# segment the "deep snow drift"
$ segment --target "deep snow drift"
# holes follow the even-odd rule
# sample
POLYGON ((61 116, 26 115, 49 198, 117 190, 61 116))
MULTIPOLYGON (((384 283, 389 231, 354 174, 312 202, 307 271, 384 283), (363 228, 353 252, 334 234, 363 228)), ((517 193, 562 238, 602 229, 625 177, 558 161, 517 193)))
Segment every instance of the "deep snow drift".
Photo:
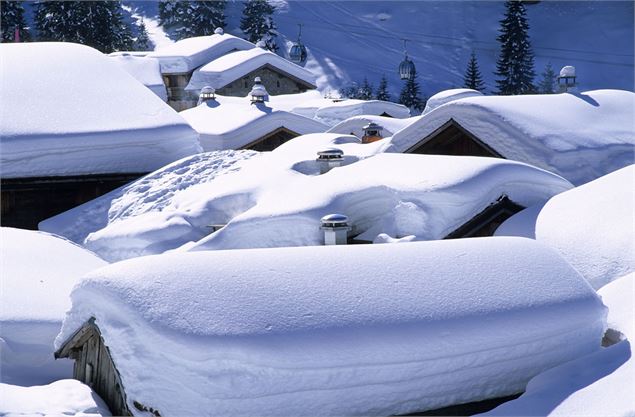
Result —
POLYGON ((451 119, 506 158, 521 161, 557 173, 578 186, 634 162, 635 144, 635 93, 621 90, 597 90, 573 94, 501 96, 479 96, 457 99, 440 106, 421 117, 418 121, 398 132, 392 138, 393 152, 404 152, 415 146, 451 119))
POLYGON ((598 350, 605 325, 605 308, 584 279, 553 251, 531 240, 514 238, 483 238, 393 245, 364 245, 168 254, 118 263, 89 274, 72 293, 73 305, 56 340, 56 349, 88 319, 94 316, 125 387, 130 408, 135 400, 165 415, 384 415, 404 413, 510 394, 523 390, 528 379, 547 368, 598 350))
POLYGON ((372 122, 382 127, 382 137, 386 138, 403 129, 418 120, 418 117, 398 118, 370 115, 362 115, 358 116, 353 116, 342 121, 327 131, 330 133, 351 134, 361 139, 364 134, 363 127, 372 122))
POLYGON ((161 74, 159 61, 155 59, 147 57, 147 52, 113 52, 107 56, 153 92, 164 101, 167 101, 167 91, 161 74))
POLYGON ((69 293, 82 274, 108 264, 88 251, 72 243, 46 233, 9 228, 0 228, 0 261, 2 277, 2 308, 0 308, 0 365, 2 369, 0 376, 2 382, 19 385, 45 384, 61 378, 68 378, 72 376, 72 363, 68 361, 54 361, 52 342, 59 331, 64 314, 70 306, 69 293))
POLYGON ((513 216, 500 226, 495 235, 535 237, 539 241, 555 249, 569 262, 597 289, 617 278, 635 270, 635 165, 631 165, 589 183, 553 197, 545 204, 529 208, 513 216))
POLYGON ((185 156, 200 152, 197 134, 176 112, 108 57, 94 49, 76 44, 47 42, 0 44, 2 115, 0 121, 0 171, 3 178, 118 173, 138 173, 149 172, 185 156))

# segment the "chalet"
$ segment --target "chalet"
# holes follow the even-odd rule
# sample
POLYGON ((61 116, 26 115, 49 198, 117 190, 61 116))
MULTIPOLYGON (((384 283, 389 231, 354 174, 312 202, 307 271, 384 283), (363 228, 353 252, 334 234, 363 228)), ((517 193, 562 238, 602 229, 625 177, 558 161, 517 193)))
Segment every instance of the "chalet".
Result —
POLYGON ((324 124, 297 114, 270 107, 267 101, 258 102, 250 97, 229 97, 216 94, 205 98, 202 91, 201 96, 201 103, 196 107, 180 112, 181 116, 199 133, 201 145, 205 151, 232 149, 250 149, 260 151, 270 151, 285 142, 300 135, 325 131, 329 127, 324 124))
POLYGON ((585 183, 634 162, 635 128, 632 121, 635 116, 635 93, 621 90, 599 90, 582 93, 569 93, 545 95, 501 96, 483 96, 470 90, 459 90, 458 94, 443 91, 441 99, 430 98, 436 105, 427 111, 415 122, 393 135, 391 143, 396 151, 409 153, 483 156, 512 159, 546 169, 562 176, 575 184, 585 183))
POLYGON ((4 113, 0 123, 0 168, 2 204, 2 225, 29 228, 36 228, 39 221, 81 204, 180 158, 200 152, 197 133, 169 106, 108 57, 89 47, 68 43, 18 43, 0 45, 0 59, 3 81, 0 85, 4 113))
POLYGON ((396 415, 507 396, 523 392, 529 379, 544 370, 598 351, 605 328, 605 306, 583 278, 555 252, 527 238, 485 238, 389 245, 339 246, 174 253, 130 261, 92 271, 72 293, 73 304, 56 339, 56 357, 74 359, 74 377, 92 387, 108 404, 115 415, 191 416, 196 415, 396 415))

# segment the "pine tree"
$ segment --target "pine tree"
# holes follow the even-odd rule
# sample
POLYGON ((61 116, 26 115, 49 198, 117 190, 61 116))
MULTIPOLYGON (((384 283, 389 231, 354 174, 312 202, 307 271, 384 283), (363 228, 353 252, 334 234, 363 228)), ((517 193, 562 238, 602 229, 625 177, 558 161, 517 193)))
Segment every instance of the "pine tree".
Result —
POLYGON ((74 42, 90 46, 106 53, 132 48, 132 37, 131 30, 123 20, 121 13, 121 6, 119 1, 40 1, 36 5, 35 23, 40 40, 74 42))
POLYGON ((339 89, 339 94, 341 98, 356 98, 359 90, 358 86, 355 84, 351 84, 353 85, 348 85, 344 86, 339 89))
POLYGON ((425 106, 425 100, 421 98, 419 85, 417 79, 416 69, 412 72, 412 77, 406 81, 400 93, 399 102, 400 103, 411 109, 414 109, 418 111, 422 111, 425 106))
POLYGON ((538 88, 540 93, 545 94, 551 94, 555 93, 556 89, 556 74, 553 69, 550 61, 545 67, 545 69, 542 74, 542 79, 539 84, 538 88))
POLYGON ((15 42, 16 27, 18 30, 20 41, 30 41, 30 35, 24 15, 24 9, 20 1, 8 1, 2 0, 0 3, 0 31, 1 33, 0 42, 15 42))
POLYGON ((480 71, 478 67, 478 63, 476 57, 476 53, 472 52, 464 77, 464 87, 480 91, 484 91, 484 83, 480 71))
POLYGON ((377 90, 375 98, 378 100, 386 101, 390 101, 391 99, 390 92, 389 94, 388 87, 388 83, 385 74, 384 74, 381 79, 377 90))
POLYGON ((213 34, 217 27, 225 28, 225 18, 224 14, 226 1, 188 1, 182 2, 175 8, 175 12, 170 26, 175 28, 174 34, 177 39, 182 39, 197 36, 204 36, 213 34))
POLYGON ((500 54, 497 63, 497 70, 495 74, 500 77, 497 81, 498 94, 505 95, 532 93, 535 89, 533 83, 535 75, 534 68, 534 58, 528 34, 529 27, 526 16, 525 5, 520 1, 505 1, 506 11, 504 17, 500 22, 501 25, 497 39, 501 45, 500 54))
POLYGON ((180 10, 182 6, 185 2, 177 0, 162 0, 158 6, 159 24, 167 28, 172 26, 175 24, 177 16, 180 14, 180 10))
POLYGON ((143 18, 139 24, 138 31, 138 35, 135 41, 135 45, 134 49, 140 51, 147 51, 152 50, 151 43, 143 18))
POLYGON ((240 27, 249 41, 255 43, 261 40, 265 42, 267 49, 275 53, 278 49, 276 42, 277 31, 272 16, 275 11, 275 7, 269 4, 267 0, 247 0, 243 11, 243 15, 241 19, 240 27))
POLYGON ((365 77, 361 85, 358 90, 356 98, 367 101, 372 99, 373 97, 373 87, 369 82, 367 78, 365 77))

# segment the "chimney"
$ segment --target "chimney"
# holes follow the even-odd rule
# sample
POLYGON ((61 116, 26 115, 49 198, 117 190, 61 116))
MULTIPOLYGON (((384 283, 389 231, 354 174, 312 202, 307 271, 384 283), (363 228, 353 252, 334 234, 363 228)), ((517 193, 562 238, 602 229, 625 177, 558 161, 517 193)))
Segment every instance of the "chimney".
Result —
POLYGON ((560 92, 573 92, 577 91, 576 72, 575 67, 571 66, 564 66, 561 70, 557 79, 558 84, 560 92))
POLYGON ((328 148, 325 150, 317 152, 318 156, 316 160, 320 168, 320 174, 323 174, 331 170, 332 168, 341 166, 343 162, 343 151, 337 148, 328 148))
POLYGON ((262 83, 260 77, 256 77, 254 80, 254 85, 251 90, 249 94, 251 97, 251 104, 262 103, 268 100, 268 93, 266 89, 262 83))
POLYGON ((197 105, 199 105, 206 102, 210 100, 215 100, 215 89, 210 86, 206 86, 201 89, 197 105))
POLYGON ((214 30, 214 34, 221 35, 225 34, 224 33, 224 29, 222 27, 218 27, 214 30))
POLYGON ((382 139, 382 135, 383 127, 371 121, 370 123, 362 127, 364 134, 362 138, 362 143, 365 144, 374 142, 382 139))
POLYGON ((347 233, 352 229, 348 224, 348 217, 341 214, 330 214, 321 218, 321 225, 320 229, 324 231, 324 245, 347 245, 347 233))

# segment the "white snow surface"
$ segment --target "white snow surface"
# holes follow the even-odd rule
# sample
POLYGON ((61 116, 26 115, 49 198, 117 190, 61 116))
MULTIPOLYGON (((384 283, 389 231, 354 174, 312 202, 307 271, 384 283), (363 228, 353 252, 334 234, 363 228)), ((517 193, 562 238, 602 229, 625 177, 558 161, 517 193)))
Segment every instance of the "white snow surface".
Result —
POLYGON ((398 118, 369 115, 363 115, 359 116, 353 116, 337 124, 327 131, 330 133, 352 134, 361 139, 364 133, 362 128, 372 122, 378 124, 383 128, 382 133, 382 137, 386 138, 391 136, 398 131, 408 126, 418 120, 418 117, 398 118))
POLYGON ((583 275, 594 288, 598 289, 619 277, 635 271, 635 165, 631 165, 589 183, 556 196, 549 200, 538 215, 535 229, 537 240, 555 249, 583 275))
POLYGON ((432 96, 427 100, 425 108, 423 114, 428 113, 438 107, 449 102, 462 98, 483 96, 483 94, 476 90, 464 88, 457 89, 444 90, 437 93, 432 96))
POLYGON ((46 42, 5 44, 0 45, 0 65, 2 69, 0 80, 0 95, 3 101, 0 107, 0 172, 3 178, 60 175, 149 172, 185 156, 200 152, 197 134, 176 112, 108 57, 91 48, 75 44, 46 42))
POLYGON ((193 73, 186 90, 199 91, 205 86, 210 86, 216 89, 219 89, 244 76, 264 66, 270 66, 278 71, 300 80, 307 84, 315 87, 315 75, 308 70, 276 54, 261 48, 254 48, 246 50, 240 50, 226 54, 207 63, 193 73))
POLYGON ((82 275, 107 263, 88 251, 68 241, 47 233, 2 227, 0 231, 0 251, 2 308, 0 308, 0 365, 2 369, 0 380, 11 384, 26 385, 46 383, 72 375, 72 364, 67 361, 53 361, 52 342, 61 325, 64 314, 70 307, 69 293, 82 275))
POLYGON ((51 417, 64 416, 87 417, 110 416, 112 415, 104 401, 89 387, 76 380, 68 379, 57 381, 45 386, 38 386, 24 387, 0 383, 0 415, 4 417, 33 416, 51 417))
POLYGON ((528 163, 561 175, 577 186, 633 163, 635 152, 635 93, 621 90, 597 90, 576 94, 569 93, 544 95, 494 96, 469 97, 448 102, 427 113, 416 122, 396 133, 392 139, 393 151, 403 152, 414 146, 451 119, 459 124, 506 158, 528 163))
POLYGON ((223 35, 215 34, 207 36, 194 37, 181 40, 172 44, 161 47, 148 55, 148 57, 159 59, 162 74, 179 73, 187 73, 220 57, 234 50, 248 50, 256 47, 255 45, 241 38, 225 33, 223 35))
POLYGON ((118 221, 138 216, 150 215, 148 213, 169 212, 176 210, 171 204, 178 200, 175 196, 193 186, 207 183, 224 174, 241 169, 242 162, 256 155, 256 152, 243 150, 202 153, 177 161, 142 178, 77 207, 39 223, 39 229, 63 236, 81 245, 89 234, 118 221))
POLYGON ((90 273, 72 293, 73 305, 56 340, 57 348, 90 318, 94 316, 125 386, 130 407, 135 400, 166 415, 392 415, 521 392, 530 378, 545 369, 598 350, 605 325, 605 308, 589 284, 556 253, 533 240, 514 238, 483 238, 393 245, 364 245, 168 254, 125 261, 90 273))
POLYGON ((633 360, 631 343, 635 337, 635 273, 631 273, 608 284, 599 291, 604 303, 608 308, 608 327, 623 333, 623 340, 614 345, 547 371, 532 379, 528 385, 526 393, 516 400, 504 404, 484 415, 491 416, 518 416, 583 417, 595 416, 612 417, 630 417, 635 415, 635 398, 632 391, 635 378, 635 360, 633 360))
POLYGON ((535 229, 537 217, 544 206, 544 203, 540 203, 527 208, 513 215, 502 223, 495 232, 494 236, 515 236, 536 239, 536 234, 535 229))
POLYGON ((135 52, 114 52, 107 56, 113 60, 136 79, 143 84, 164 101, 167 101, 167 91, 161 75, 159 61, 155 59, 147 57, 148 52, 139 53, 135 52))
POLYGON ((195 107, 181 112, 180 115, 200 134, 200 141, 204 151, 231 149, 238 149, 249 145, 253 142, 274 131, 283 127, 301 135, 326 131, 328 126, 315 120, 293 113, 273 108, 266 103, 250 104, 250 97, 227 97, 216 95, 216 100, 210 100, 195 107))

